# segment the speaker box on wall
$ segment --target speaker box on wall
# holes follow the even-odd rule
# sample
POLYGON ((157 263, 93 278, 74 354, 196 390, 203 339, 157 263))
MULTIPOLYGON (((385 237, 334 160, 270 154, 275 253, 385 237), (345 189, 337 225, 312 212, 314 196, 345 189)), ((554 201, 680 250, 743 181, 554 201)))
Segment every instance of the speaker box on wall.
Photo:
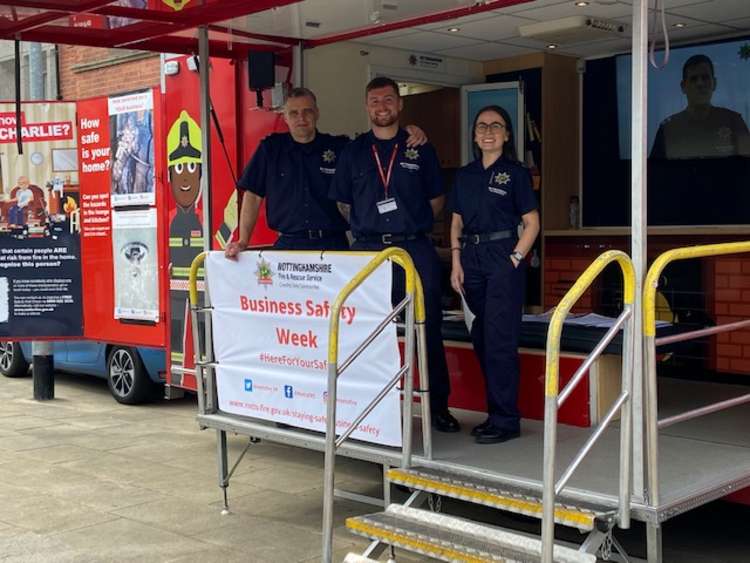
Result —
POLYGON ((252 51, 248 53, 249 88, 252 90, 260 90, 274 87, 275 83, 275 53, 266 51, 252 51))

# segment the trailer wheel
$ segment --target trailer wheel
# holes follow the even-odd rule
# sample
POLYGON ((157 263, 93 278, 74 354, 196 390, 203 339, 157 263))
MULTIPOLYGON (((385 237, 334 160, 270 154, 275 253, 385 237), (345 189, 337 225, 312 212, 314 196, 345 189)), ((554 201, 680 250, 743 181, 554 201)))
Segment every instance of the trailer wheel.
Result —
POLYGON ((29 364, 25 359, 19 344, 15 342, 7 341, 0 341, 0 373, 7 377, 22 377, 28 375, 29 364))
POLYGON ((153 389, 153 385, 139 355, 132 347, 114 347, 110 352, 107 363, 107 380, 110 391, 117 402, 124 404, 139 404, 148 400, 153 389))

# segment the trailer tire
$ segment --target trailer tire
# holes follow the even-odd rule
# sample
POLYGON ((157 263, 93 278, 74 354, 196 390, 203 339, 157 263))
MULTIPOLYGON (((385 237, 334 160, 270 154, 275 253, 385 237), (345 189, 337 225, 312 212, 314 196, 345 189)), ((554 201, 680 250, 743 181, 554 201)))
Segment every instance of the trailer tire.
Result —
POLYGON ((143 403, 150 399, 154 386, 137 351, 130 347, 112 347, 107 360, 107 380, 110 391, 115 400, 123 404, 133 405, 143 403))
POLYGON ((5 376, 13 378, 26 376, 29 372, 29 364, 24 357, 19 343, 8 341, 0 341, 0 373, 5 376))

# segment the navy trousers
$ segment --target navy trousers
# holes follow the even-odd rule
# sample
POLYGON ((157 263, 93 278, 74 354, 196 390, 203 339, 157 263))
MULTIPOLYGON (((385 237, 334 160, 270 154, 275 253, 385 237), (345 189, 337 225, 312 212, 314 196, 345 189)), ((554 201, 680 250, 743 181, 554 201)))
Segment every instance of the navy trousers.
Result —
MULTIPOLYGON (((450 391, 450 383, 441 330, 442 323, 441 286, 441 263, 432 242, 425 236, 415 240, 399 242, 389 246, 397 246, 407 251, 411 257, 422 282, 425 300, 425 325, 430 392, 430 405, 433 412, 442 412, 447 410, 450 391)), ((392 301, 395 306, 405 297, 405 275, 400 267, 394 266, 392 301)), ((382 250, 388 246, 378 242, 356 242, 352 243, 352 250, 382 250)))
POLYGON ((272 248, 279 250, 320 250, 343 251, 349 250, 349 243, 344 232, 337 235, 332 235, 319 238, 313 238, 298 236, 279 236, 272 248))
POLYGON ((472 341, 485 379, 488 417, 492 425, 499 429, 514 432, 520 429, 520 415, 517 404, 520 377, 518 347, 521 326, 525 284, 525 261, 515 268, 509 256, 515 246, 515 240, 510 239, 476 245, 467 243, 462 249, 461 261, 464 272, 464 284, 465 298, 470 309, 475 316, 471 332, 472 341))

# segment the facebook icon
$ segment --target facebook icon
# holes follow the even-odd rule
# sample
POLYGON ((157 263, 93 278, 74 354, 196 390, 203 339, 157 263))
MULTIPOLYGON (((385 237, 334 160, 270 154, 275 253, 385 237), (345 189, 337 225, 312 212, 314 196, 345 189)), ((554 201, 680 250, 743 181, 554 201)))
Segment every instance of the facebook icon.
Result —
POLYGON ((247 392, 252 392, 253 390, 253 384, 252 379, 244 379, 244 390, 247 392))
POLYGON ((284 394, 285 398, 289 398, 289 399, 293 398, 294 395, 293 390, 293 386, 289 385, 285 385, 284 388, 284 394))

